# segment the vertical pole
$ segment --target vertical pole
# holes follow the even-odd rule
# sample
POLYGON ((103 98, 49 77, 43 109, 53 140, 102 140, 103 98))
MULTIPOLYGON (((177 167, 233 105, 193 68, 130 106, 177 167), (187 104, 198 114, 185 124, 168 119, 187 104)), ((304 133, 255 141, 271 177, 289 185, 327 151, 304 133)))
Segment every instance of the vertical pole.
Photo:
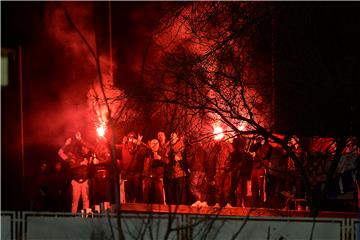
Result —
POLYGON ((22 178, 22 184, 23 190, 24 192, 25 176, 25 170, 24 151, 24 130, 23 111, 23 87, 22 68, 22 49, 20 45, 19 48, 19 71, 20 91, 20 124, 21 130, 20 128, 21 150, 21 158, 22 178))
MULTIPOLYGON (((271 116, 272 122, 271 124, 273 129, 277 123, 276 114, 276 108, 275 103, 276 105, 276 101, 275 80, 275 52, 276 52, 274 48, 275 48, 275 32, 274 34, 275 28, 275 22, 273 14, 271 14, 271 80, 272 100, 272 118, 271 116)), ((274 129, 273 130, 277 131, 278 130, 274 129)))
MULTIPOLYGON (((121 175, 120 177, 117 170, 115 170, 115 191, 116 205, 117 227, 117 232, 118 234, 117 239, 121 240, 125 239, 122 229, 121 217, 120 206, 121 193, 120 188, 121 188, 120 183, 121 175)), ((114 80, 113 77, 113 68, 112 47, 112 23, 111 4, 111 0, 109 0, 108 4, 109 20, 109 47, 110 69, 110 73, 112 82, 112 84, 114 80)), ((115 126, 110 113, 109 117, 110 121, 109 120, 111 132, 111 144, 112 158, 115 169, 117 166, 116 161, 115 140, 115 126)), ((105 97, 104 99, 106 101, 107 101, 105 97)), ((109 111, 109 106, 108 109, 109 111)))
POLYGON ((109 6, 108 4, 109 8, 109 49, 110 65, 110 70, 111 78, 113 78, 113 67, 112 50, 112 22, 111 5, 111 0, 109 0, 109 6))

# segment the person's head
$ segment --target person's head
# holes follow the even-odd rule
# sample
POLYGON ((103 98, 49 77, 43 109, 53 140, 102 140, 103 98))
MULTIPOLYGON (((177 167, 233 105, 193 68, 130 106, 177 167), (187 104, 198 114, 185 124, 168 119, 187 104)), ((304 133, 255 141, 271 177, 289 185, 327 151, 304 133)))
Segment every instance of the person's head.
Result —
POLYGON ((156 139, 152 139, 150 142, 150 148, 153 152, 157 152, 159 149, 159 141, 156 139))
POLYGON ((127 148, 130 152, 132 152, 136 149, 137 141, 136 136, 134 132, 130 132, 127 136, 127 140, 126 144, 127 148))
POLYGON ((75 138, 80 141, 81 141, 81 132, 79 131, 78 130, 75 134, 75 138))
POLYGON ((289 146, 294 146, 299 144, 299 139, 296 135, 292 135, 289 140, 288 143, 289 146))
POLYGON ((267 137, 262 136, 258 136, 256 139, 256 142, 261 143, 259 144, 263 145, 268 141, 267 137))
POLYGON ((135 144, 137 142, 136 135, 134 132, 129 132, 131 133, 128 133, 127 137, 127 141, 130 143, 134 143, 135 144))
POLYGON ((175 144, 179 139, 178 135, 177 134, 173 132, 172 134, 171 132, 170 139, 171 144, 175 144))
POLYGON ((47 165, 44 161, 40 166, 40 171, 43 172, 47 171, 48 166, 47 165))
POLYGON ((60 162, 56 162, 55 167, 55 171, 57 172, 61 172, 62 168, 62 164, 60 162))
POLYGON ((166 140, 166 137, 164 132, 160 131, 159 133, 158 131, 157 137, 161 145, 165 144, 166 140))
POLYGON ((246 139, 243 137, 238 136, 237 138, 234 138, 233 143, 234 148, 238 150, 244 150, 246 146, 246 139))
POLYGON ((82 154, 88 154, 90 150, 89 149, 88 147, 84 146, 82 146, 81 149, 82 154))

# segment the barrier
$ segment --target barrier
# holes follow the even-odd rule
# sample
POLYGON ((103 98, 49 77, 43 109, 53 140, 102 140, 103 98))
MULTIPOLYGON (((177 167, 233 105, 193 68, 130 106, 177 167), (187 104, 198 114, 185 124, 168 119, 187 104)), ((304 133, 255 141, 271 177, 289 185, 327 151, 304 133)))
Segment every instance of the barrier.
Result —
POLYGON ((15 239, 15 227, 13 223, 15 222, 15 212, 1 212, 1 239, 15 239))
MULTIPOLYGON (((126 239, 150 238, 157 239, 163 239, 167 233, 169 225, 173 231, 169 232, 169 239, 198 239, 206 235, 206 239, 229 239, 236 235, 238 239, 311 239, 324 239, 359 240, 360 219, 352 218, 332 218, 320 217, 315 219, 306 217, 286 217, 238 216, 191 214, 141 213, 121 213, 121 220, 122 231, 126 239)), ((80 214, 62 213, 24 212, 1 212, 1 239, 100 239, 117 238, 117 229, 116 214, 90 214, 86 217, 80 214)))
MULTIPOLYGON (((80 215, 58 216, 54 217, 49 213, 43 214, 25 213, 26 233, 26 239, 72 239, 76 240, 87 239, 119 239, 118 236, 116 216, 112 214, 95 214, 84 217, 80 215)), ((167 216, 162 214, 122 214, 121 223, 123 231, 122 231, 126 239, 141 239, 141 235, 149 236, 151 230, 156 233, 155 239, 159 239, 164 238, 165 234, 164 228, 162 227, 167 221, 167 216)), ((173 233, 174 237, 177 233, 173 233)))
MULTIPOLYGON (((214 221, 211 227, 208 226, 210 221, 208 220, 201 224, 197 225, 193 231, 196 235, 204 235, 206 232, 208 239, 215 239, 219 238, 228 239, 232 239, 234 235, 237 235, 237 239, 330 239, 345 239, 345 233, 343 229, 345 223, 344 219, 316 219, 315 221, 311 218, 290 218, 248 217, 217 217, 216 221, 214 221)), ((197 223, 202 217, 194 219, 197 223)))
POLYGON ((351 238, 349 239, 354 240, 360 240, 360 212, 359 215, 357 219, 351 219, 350 222, 351 220, 350 226, 351 224, 351 229, 353 230, 351 234, 351 238))

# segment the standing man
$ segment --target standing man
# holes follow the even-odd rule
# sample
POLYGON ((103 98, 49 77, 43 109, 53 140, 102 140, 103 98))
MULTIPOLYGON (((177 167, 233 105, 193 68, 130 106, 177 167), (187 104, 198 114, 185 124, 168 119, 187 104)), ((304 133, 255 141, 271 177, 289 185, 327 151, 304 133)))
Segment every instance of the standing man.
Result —
POLYGON ((193 207, 197 207, 208 206, 206 199, 207 182, 206 179, 206 172, 207 154, 201 142, 200 142, 193 145, 191 149, 190 159, 189 163, 190 169, 190 190, 195 199, 195 203, 192 204, 193 207))
POLYGON ((210 183, 215 187, 215 201, 216 203, 214 207, 218 208, 223 207, 232 207, 230 202, 233 196, 230 195, 232 175, 231 166, 230 167, 231 154, 233 151, 233 147, 231 143, 227 141, 217 140, 211 144, 210 148, 209 157, 210 161, 214 164, 213 170, 215 171, 214 178, 210 183))
POLYGON ((166 141, 166 136, 164 132, 160 131, 159 133, 158 131, 157 138, 159 142, 159 151, 161 151, 165 154, 167 149, 169 145, 169 143, 170 142, 166 141))
POLYGON ((92 204, 97 205, 103 202, 114 202, 114 181, 113 174, 114 174, 109 145, 105 138, 97 138, 97 144, 95 148, 95 157, 94 157, 91 165, 92 175, 93 175, 91 184, 92 186, 92 204))
POLYGON ((159 142, 159 148, 158 153, 161 157, 164 164, 164 175, 163 180, 164 190, 165 200, 167 204, 170 204, 170 193, 171 191, 169 183, 170 179, 171 172, 171 168, 169 164, 168 152, 169 150, 169 141, 166 141, 166 136, 164 132, 161 131, 157 133, 157 138, 159 142))
POLYGON ((164 190, 163 183, 164 167, 164 163, 162 157, 158 154, 159 148, 159 141, 156 139, 152 139, 150 142, 150 148, 145 158, 144 164, 143 179, 143 197, 144 203, 166 204, 165 203, 164 190))
POLYGON ((254 162, 251 177, 252 195, 253 203, 255 207, 263 207, 266 200, 267 200, 264 189, 266 188, 266 183, 267 181, 265 177, 268 172, 269 161, 271 156, 272 151, 272 147, 268 142, 267 138, 260 137, 255 140, 255 142, 251 144, 249 151, 254 153, 254 162))
POLYGON ((269 160, 269 172, 267 186, 267 192, 269 207, 272 208, 283 208, 285 201, 284 197, 280 194, 284 187, 284 183, 286 182, 285 175, 286 177, 287 160, 285 151, 280 145, 276 144, 272 144, 272 153, 269 160))
POLYGON ((246 139, 242 137, 234 138, 233 144, 234 150, 231 154, 231 168, 233 172, 231 186, 230 199, 231 201, 235 197, 236 202, 236 206, 245 207, 245 203, 247 192, 247 181, 251 179, 251 175, 253 166, 252 156, 245 150, 246 146, 246 139))
POLYGON ((51 200, 49 192, 49 181, 50 177, 49 168, 47 163, 43 162, 40 167, 37 178, 36 179, 36 187, 37 187, 35 195, 31 202, 30 209, 30 210, 41 211, 47 211, 51 210, 50 205, 51 207, 51 200))
POLYGON ((54 172, 51 174, 50 179, 50 189, 49 189, 51 200, 52 206, 52 210, 56 212, 64 212, 68 211, 69 207, 69 181, 67 172, 65 171, 63 166, 61 162, 56 162, 54 168, 54 172))
MULTIPOLYGON (((285 186, 285 190, 287 191, 287 195, 291 195, 295 198, 304 198, 305 196, 304 185, 303 187, 302 179, 300 173, 295 164, 294 159, 293 159, 289 156, 287 156, 287 180, 285 186)), ((288 142, 288 145, 296 156, 299 163, 303 165, 304 166, 306 166, 306 161, 305 152, 301 149, 299 138, 295 135, 293 135, 288 142)))
POLYGON ((169 163, 171 168, 171 172, 169 184, 170 189, 171 189, 169 202, 172 204, 186 204, 186 165, 184 160, 183 162, 183 154, 185 149, 185 145, 183 140, 178 137, 177 133, 171 133, 170 142, 169 159, 169 163))
POLYGON ((121 156, 119 167, 120 169, 121 180, 125 182, 125 186, 126 202, 131 203, 136 203, 142 202, 142 180, 141 176, 143 172, 143 168, 145 155, 147 151, 147 147, 142 141, 142 136, 138 135, 137 139, 134 132, 130 132, 125 140, 122 144, 116 145, 117 148, 120 152, 119 156, 121 156))
POLYGON ((81 134, 78 130, 74 135, 66 140, 64 145, 59 149, 58 153, 61 158, 62 159, 69 164, 71 173, 72 198, 71 211, 72 213, 76 213, 78 208, 78 204, 81 196, 82 199, 83 209, 89 208, 89 171, 88 164, 91 156, 89 149, 85 145, 82 140, 81 134))

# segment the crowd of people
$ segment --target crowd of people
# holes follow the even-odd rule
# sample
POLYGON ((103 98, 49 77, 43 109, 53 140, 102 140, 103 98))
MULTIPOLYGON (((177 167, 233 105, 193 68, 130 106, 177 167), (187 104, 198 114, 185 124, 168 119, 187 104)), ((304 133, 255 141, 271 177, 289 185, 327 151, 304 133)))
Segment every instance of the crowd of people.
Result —
MULTIPOLYGON (((51 197, 49 204, 54 206, 51 210, 68 211, 66 201, 71 202, 71 212, 75 213, 79 211, 104 202, 115 203, 115 173, 119 175, 120 195, 120 203, 145 203, 171 205, 190 205, 194 207, 212 206, 217 207, 259 207, 280 208, 287 207, 286 199, 290 197, 304 198, 301 184, 301 180, 293 167, 292 161, 286 155, 282 148, 271 146, 265 138, 258 138, 250 141, 241 137, 218 140, 210 139, 190 144, 188 140, 174 132, 170 134, 168 141, 164 132, 158 132, 157 137, 144 143, 141 135, 131 132, 124 137, 122 143, 115 146, 116 161, 112 160, 111 148, 105 138, 98 138, 95 144, 90 144, 83 139, 80 132, 76 132, 73 136, 67 139, 58 153, 62 161, 56 163, 56 175, 52 174, 52 184, 49 193, 51 197), (65 174, 63 170, 64 166, 70 174, 65 174)), ((301 160, 302 151, 294 138, 292 145, 301 160)), ((41 176, 39 181, 41 186, 50 186, 48 180, 41 176)))

